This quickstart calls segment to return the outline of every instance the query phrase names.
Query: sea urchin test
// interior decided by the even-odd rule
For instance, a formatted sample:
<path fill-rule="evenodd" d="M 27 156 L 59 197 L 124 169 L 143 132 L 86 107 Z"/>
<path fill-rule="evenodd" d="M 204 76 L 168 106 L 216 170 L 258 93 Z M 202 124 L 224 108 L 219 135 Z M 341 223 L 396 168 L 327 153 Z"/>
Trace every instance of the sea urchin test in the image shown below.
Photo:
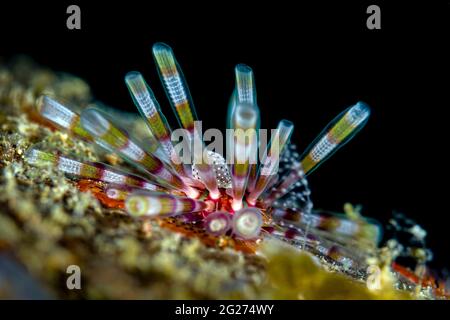
<path fill-rule="evenodd" d="M 227 156 L 231 153 L 233 162 L 227 164 L 224 155 L 206 149 L 202 140 L 198 149 L 192 147 L 201 134 L 196 133 L 195 122 L 198 118 L 185 78 L 171 48 L 167 44 L 158 43 L 153 46 L 154 60 L 168 99 L 182 129 L 188 132 L 190 157 L 194 162 L 182 163 L 171 138 L 173 132 L 151 88 L 138 71 L 126 73 L 125 82 L 133 101 L 151 133 L 147 140 L 142 141 L 130 136 L 117 119 L 94 105 L 83 110 L 80 115 L 55 99 L 43 96 L 39 110 L 43 118 L 76 137 L 97 145 L 121 158 L 129 165 L 126 170 L 116 165 L 112 167 L 97 163 L 85 163 L 71 156 L 47 153 L 34 146 L 24 155 L 29 163 L 37 166 L 43 164 L 54 166 L 74 180 L 96 181 L 96 191 L 105 194 L 98 200 L 113 199 L 109 206 L 116 205 L 134 218 L 160 219 L 162 224 L 168 220 L 190 224 L 183 233 L 192 235 L 191 229 L 200 228 L 210 237 L 222 237 L 235 239 L 237 243 L 258 243 L 254 240 L 274 236 L 292 245 L 304 248 L 308 246 L 333 258 L 339 237 L 349 238 L 349 243 L 362 240 L 358 230 L 376 230 L 363 224 L 375 225 L 369 221 L 354 223 L 335 216 L 331 221 L 338 221 L 341 228 L 325 228 L 318 222 L 323 221 L 320 215 L 314 212 L 306 177 L 351 139 L 366 123 L 370 115 L 370 109 L 365 103 L 359 102 L 345 110 L 334 119 L 313 142 L 301 156 L 295 150 L 295 144 L 291 140 L 294 124 L 287 120 L 281 120 L 272 134 L 269 146 L 263 146 L 258 139 L 261 117 L 257 102 L 254 71 L 248 66 L 240 63 L 234 70 L 235 86 L 231 96 L 225 128 L 236 130 L 231 141 L 227 140 Z M 353 261 L 352 266 L 360 262 L 356 260 L 363 252 L 351 252 L 340 244 L 338 261 Z M 302 217 L 300 222 L 288 222 L 287 218 L 293 209 Z M 264 152 L 262 158 L 251 161 L 252 155 L 258 154 L 258 149 Z M 295 237 L 290 237 L 295 230 Z"/>

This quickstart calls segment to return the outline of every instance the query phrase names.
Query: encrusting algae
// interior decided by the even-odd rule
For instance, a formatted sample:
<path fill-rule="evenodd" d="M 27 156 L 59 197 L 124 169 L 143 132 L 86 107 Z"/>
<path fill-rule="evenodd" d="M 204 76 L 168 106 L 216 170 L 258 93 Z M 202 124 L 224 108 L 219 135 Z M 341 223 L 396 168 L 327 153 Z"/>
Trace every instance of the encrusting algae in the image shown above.
<path fill-rule="evenodd" d="M 215 237 L 175 217 L 166 217 L 155 219 L 137 219 L 129 215 L 118 202 L 104 196 L 105 183 L 88 179 L 72 179 L 52 165 L 32 166 L 23 158 L 30 147 L 38 146 L 42 151 L 66 155 L 81 162 L 100 162 L 115 166 L 128 166 L 114 153 L 108 152 L 58 129 L 40 116 L 37 107 L 41 95 L 53 96 L 74 106 L 80 106 L 80 111 L 92 101 L 90 88 L 83 80 L 67 74 L 58 74 L 35 65 L 28 60 L 19 60 L 11 65 L 0 66 L 0 298 L 135 299 L 394 299 L 445 298 L 449 293 L 441 288 L 440 294 L 418 286 L 394 271 L 389 248 L 381 249 L 372 246 L 371 263 L 378 268 L 376 279 L 369 279 L 373 275 L 365 271 L 355 272 L 343 262 L 338 264 L 331 260 L 332 251 L 325 253 L 311 243 L 294 246 L 280 240 L 276 232 L 285 232 L 294 243 L 296 238 L 288 226 L 283 231 L 266 228 L 267 238 L 246 241 L 224 235 Z M 67 268 L 72 265 L 80 266 L 82 277 L 80 290 L 69 290 L 66 285 Z M 140 136 L 146 129 L 144 121 L 136 116 L 132 116 L 133 135 Z M 348 218 L 353 221 L 362 221 L 360 216 L 347 206 Z M 362 228 L 368 242 L 374 237 L 370 229 Z M 264 221 L 270 221 L 269 217 L 263 216 Z M 370 285 L 372 280 L 379 285 Z M 362 244 L 351 244 L 356 247 Z"/>

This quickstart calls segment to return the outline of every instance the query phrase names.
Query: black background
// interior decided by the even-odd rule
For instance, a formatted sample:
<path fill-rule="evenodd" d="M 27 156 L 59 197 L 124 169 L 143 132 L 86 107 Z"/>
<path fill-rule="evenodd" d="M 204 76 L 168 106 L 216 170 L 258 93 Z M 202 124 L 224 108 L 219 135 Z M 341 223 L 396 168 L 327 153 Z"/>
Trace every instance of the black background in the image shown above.
<path fill-rule="evenodd" d="M 8 58 L 20 53 L 29 55 L 41 64 L 82 77 L 89 83 L 96 98 L 114 107 L 135 111 L 122 77 L 130 70 L 142 71 L 171 121 L 172 115 L 158 78 L 151 54 L 151 44 L 161 40 L 172 47 L 187 79 L 203 127 L 224 128 L 228 101 L 234 86 L 234 64 L 246 63 L 254 69 L 263 128 L 275 128 L 280 119 L 285 118 L 295 122 L 294 140 L 301 149 L 305 148 L 329 121 L 345 108 L 362 99 L 372 107 L 372 116 L 367 126 L 348 144 L 309 178 L 316 207 L 339 210 L 346 201 L 364 205 L 364 213 L 385 223 L 394 210 L 403 212 L 417 220 L 429 233 L 429 243 L 435 253 L 435 266 L 449 265 L 448 171 L 446 150 L 448 146 L 446 110 L 449 106 L 449 29 L 450 5 L 448 1 L 424 2 L 396 1 L 396 5 L 379 1 L 332 4 L 320 0 L 308 5 L 300 1 L 250 2 L 212 1 L 178 4 L 171 1 L 98 1 L 48 2 L 31 3 L 21 2 L 3 2 L 0 6 L 0 56 Z M 81 8 L 82 30 L 66 29 L 66 9 L 69 4 L 78 4 Z M 382 30 L 366 29 L 366 7 L 377 3 L 381 8 Z"/>

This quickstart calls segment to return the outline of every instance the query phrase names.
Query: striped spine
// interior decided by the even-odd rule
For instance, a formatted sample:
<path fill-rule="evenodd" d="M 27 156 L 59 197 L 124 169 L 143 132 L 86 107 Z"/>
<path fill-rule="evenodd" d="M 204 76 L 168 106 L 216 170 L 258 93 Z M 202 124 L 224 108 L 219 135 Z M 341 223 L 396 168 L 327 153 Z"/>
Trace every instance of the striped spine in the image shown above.
<path fill-rule="evenodd" d="M 268 147 L 268 151 L 266 151 L 257 175 L 255 186 L 246 199 L 251 205 L 255 204 L 257 199 L 266 189 L 271 179 L 277 172 L 281 153 L 291 137 L 294 126 L 292 122 L 285 120 L 281 120 L 278 126 L 275 135 L 271 137 L 271 141 Z"/>
<path fill-rule="evenodd" d="M 305 174 L 309 174 L 349 141 L 350 141 L 352 137 L 364 127 L 370 115 L 370 109 L 368 105 L 362 102 L 358 102 L 353 106 L 347 109 L 330 122 L 327 126 L 308 148 L 305 151 L 302 157 L 302 164 Z"/>
<path fill-rule="evenodd" d="M 233 162 L 231 165 L 231 171 L 233 196 L 232 207 L 235 211 L 242 209 L 242 200 L 247 187 L 248 177 L 251 170 L 250 166 L 256 166 L 256 163 L 250 163 L 251 159 L 256 160 L 258 147 L 257 130 L 259 127 L 260 118 L 259 109 L 256 104 L 256 99 L 253 72 L 250 67 L 241 64 L 235 67 L 236 87 L 231 100 L 234 100 L 229 108 L 230 121 L 229 122 L 230 128 L 234 130 L 233 141 L 233 146 L 227 147 L 227 151 L 233 151 Z"/>
<path fill-rule="evenodd" d="M 82 139 L 89 141 L 93 140 L 87 131 L 81 126 L 80 117 L 78 114 L 72 111 L 57 101 L 49 97 L 50 96 L 42 96 L 38 105 L 38 109 L 41 116 L 55 124 L 59 127 L 65 129 L 76 136 Z"/>
<path fill-rule="evenodd" d="M 160 107 L 152 91 L 139 72 L 130 72 L 125 76 L 125 81 L 134 102 L 141 115 L 146 119 L 146 123 L 153 135 L 158 140 L 171 164 L 176 171 L 182 176 L 188 176 L 186 171 L 171 142 L 171 129 L 165 117 L 161 111 Z"/>
<path fill-rule="evenodd" d="M 157 157 L 147 152 L 135 142 L 129 138 L 126 132 L 116 126 L 109 120 L 105 114 L 96 108 L 91 107 L 84 110 L 81 115 L 81 122 L 83 126 L 95 139 L 102 146 L 106 145 L 111 150 L 116 152 L 131 164 L 143 169 L 153 178 L 160 183 L 168 185 L 175 189 L 181 189 L 189 196 L 195 197 L 198 196 L 198 191 L 186 185 L 179 177 L 166 167 L 164 163 Z"/>
<path fill-rule="evenodd" d="M 138 176 L 123 172 L 100 163 L 85 163 L 66 157 L 49 153 L 47 153 L 37 149 L 32 148 L 25 153 L 25 158 L 28 163 L 32 165 L 50 165 L 55 166 L 58 170 L 67 174 L 75 176 L 79 178 L 90 179 L 102 181 L 108 183 L 115 184 L 123 186 L 136 187 L 153 191 L 166 191 L 165 188 L 150 183 Z"/>
<path fill-rule="evenodd" d="M 207 202 L 184 197 L 179 197 L 172 195 L 160 193 L 139 193 L 134 193 L 127 197 L 125 204 L 126 209 L 130 215 L 138 217 L 143 216 L 152 217 L 171 216 L 201 211 L 210 209 L 211 205 Z"/>

